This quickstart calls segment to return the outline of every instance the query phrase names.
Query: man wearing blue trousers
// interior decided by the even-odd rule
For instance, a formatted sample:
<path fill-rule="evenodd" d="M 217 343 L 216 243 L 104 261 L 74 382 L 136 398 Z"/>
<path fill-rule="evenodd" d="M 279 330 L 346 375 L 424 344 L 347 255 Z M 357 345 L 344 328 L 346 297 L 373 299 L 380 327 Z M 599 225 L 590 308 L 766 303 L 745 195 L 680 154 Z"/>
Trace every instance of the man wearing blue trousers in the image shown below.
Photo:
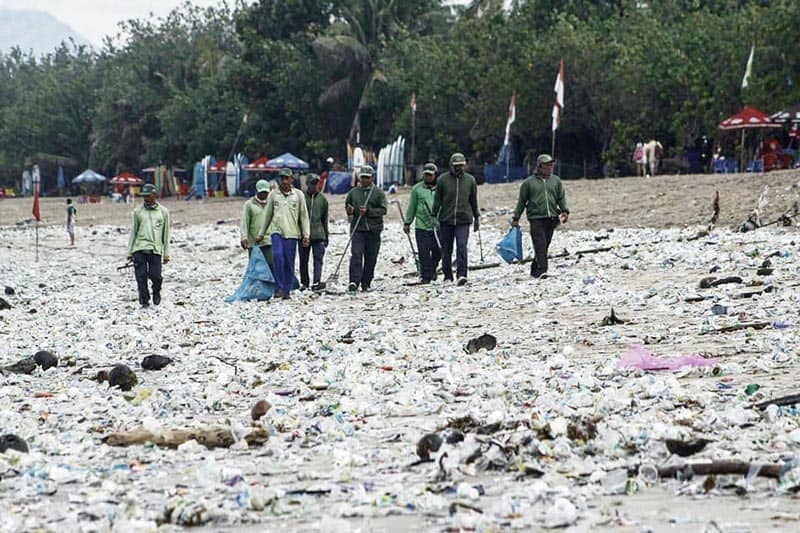
<path fill-rule="evenodd" d="M 267 202 L 264 226 L 256 240 L 257 243 L 263 242 L 265 235 L 269 235 L 272 243 L 273 257 L 275 267 L 273 272 L 276 282 L 276 298 L 288 299 L 294 279 L 294 266 L 298 242 L 301 237 L 303 246 L 310 246 L 310 226 L 309 217 L 304 195 L 300 190 L 293 187 L 293 174 L 291 169 L 285 168 L 280 171 L 280 187 L 270 193 Z"/>

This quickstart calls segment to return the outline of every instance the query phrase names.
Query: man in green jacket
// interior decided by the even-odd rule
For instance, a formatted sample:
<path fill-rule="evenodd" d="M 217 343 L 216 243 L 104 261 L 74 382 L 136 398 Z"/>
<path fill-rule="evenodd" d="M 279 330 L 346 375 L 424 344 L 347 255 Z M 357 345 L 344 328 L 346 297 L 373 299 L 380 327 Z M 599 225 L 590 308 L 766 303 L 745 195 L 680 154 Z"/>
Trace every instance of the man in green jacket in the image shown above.
<path fill-rule="evenodd" d="M 323 260 L 329 237 L 328 222 L 328 202 L 325 196 L 319 190 L 320 177 L 316 174 L 310 174 L 307 179 L 307 189 L 305 193 L 305 199 L 310 221 L 310 246 L 301 246 L 299 250 L 300 264 L 301 288 L 309 288 L 309 258 L 313 251 L 313 283 L 310 288 L 316 291 L 325 288 L 321 280 L 323 265 Z"/>
<path fill-rule="evenodd" d="M 548 269 L 548 250 L 554 230 L 561 223 L 567 223 L 569 216 L 569 211 L 562 182 L 558 176 L 552 173 L 553 169 L 553 158 L 548 154 L 542 154 L 537 159 L 537 167 L 534 175 L 527 178 L 520 186 L 519 197 L 514 216 L 511 222 L 512 226 L 518 226 L 521 215 L 524 209 L 529 222 L 534 248 L 535 257 L 531 267 L 531 275 L 536 278 L 544 276 Z"/>
<path fill-rule="evenodd" d="M 276 282 L 276 298 L 288 299 L 294 280 L 294 266 L 298 240 L 302 238 L 302 246 L 308 246 L 310 237 L 310 223 L 304 195 L 300 190 L 293 187 L 294 176 L 290 168 L 283 168 L 280 172 L 280 179 L 279 188 L 270 193 L 267 202 L 264 224 L 260 233 L 256 240 L 257 244 L 263 242 L 265 235 L 269 235 L 271 240 L 275 267 L 273 272 Z"/>
<path fill-rule="evenodd" d="M 151 184 L 145 184 L 142 188 L 141 195 L 144 199 L 143 205 L 135 209 L 133 213 L 132 229 L 130 235 L 128 249 L 128 259 L 133 261 L 141 308 L 148 307 L 150 302 L 150 294 L 148 286 L 148 278 L 152 281 L 152 299 L 154 304 L 159 305 L 161 301 L 162 273 L 162 257 L 164 265 L 169 262 L 170 220 L 168 210 L 159 204 L 156 199 L 156 187 Z"/>
<path fill-rule="evenodd" d="M 267 200 L 270 190 L 269 181 L 261 179 L 256 184 L 256 195 L 245 203 L 243 210 L 240 231 L 240 243 L 242 248 L 247 250 L 250 257 L 254 248 L 257 248 L 264 256 L 271 270 L 274 269 L 271 241 L 261 241 L 260 245 L 255 242 L 265 222 Z"/>
<path fill-rule="evenodd" d="M 423 166 L 423 181 L 415 185 L 412 189 L 404 219 L 404 232 L 409 235 L 411 222 L 415 222 L 415 237 L 418 249 L 422 284 L 427 284 L 436 279 L 436 271 L 441 254 L 431 218 L 432 208 L 436 183 L 436 164 L 428 163 Z"/>
<path fill-rule="evenodd" d="M 345 206 L 351 225 L 351 255 L 349 269 L 349 283 L 348 290 L 353 293 L 360 287 L 365 292 L 370 290 L 381 242 L 381 234 L 383 227 L 383 218 L 387 212 L 387 202 L 383 190 L 373 185 L 373 176 L 374 172 L 371 166 L 365 165 L 359 171 L 360 186 L 353 188 L 348 194 L 345 201 Z"/>
<path fill-rule="evenodd" d="M 474 232 L 479 230 L 479 214 L 477 198 L 477 182 L 471 174 L 465 172 L 466 158 L 462 153 L 454 153 L 450 159 L 450 170 L 438 177 L 433 203 L 432 212 L 440 227 L 439 235 L 441 243 L 442 267 L 445 281 L 453 281 L 452 260 L 453 240 L 456 244 L 456 251 L 458 286 L 465 285 L 467 281 L 468 259 L 467 250 L 470 224 L 474 224 Z"/>

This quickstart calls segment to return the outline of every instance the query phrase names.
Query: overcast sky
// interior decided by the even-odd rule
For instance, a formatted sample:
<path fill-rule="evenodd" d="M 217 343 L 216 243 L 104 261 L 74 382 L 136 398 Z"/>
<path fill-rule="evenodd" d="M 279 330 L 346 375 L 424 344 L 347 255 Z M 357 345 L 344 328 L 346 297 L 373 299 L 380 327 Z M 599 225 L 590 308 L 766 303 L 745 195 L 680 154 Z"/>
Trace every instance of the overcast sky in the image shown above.
<path fill-rule="evenodd" d="M 100 45 L 105 35 L 116 33 L 118 23 L 133 18 L 148 18 L 151 13 L 157 17 L 164 17 L 174 8 L 184 3 L 183 0 L 0 0 L 0 8 L 43 11 L 49 13 L 70 26 L 93 44 Z M 192 4 L 202 6 L 218 5 L 220 0 L 192 0 Z"/>

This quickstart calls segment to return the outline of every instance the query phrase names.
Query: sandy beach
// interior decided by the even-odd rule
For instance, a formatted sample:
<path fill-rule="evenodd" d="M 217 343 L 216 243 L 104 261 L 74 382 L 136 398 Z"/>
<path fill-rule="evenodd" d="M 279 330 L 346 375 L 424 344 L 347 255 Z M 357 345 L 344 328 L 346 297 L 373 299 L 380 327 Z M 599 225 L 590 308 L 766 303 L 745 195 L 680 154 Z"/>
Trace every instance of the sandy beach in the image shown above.
<path fill-rule="evenodd" d="M 566 527 L 573 531 L 794 531 L 799 527 L 800 415 L 793 406 L 760 410 L 753 404 L 798 392 L 798 227 L 775 224 L 747 233 L 736 233 L 768 185 L 763 223 L 774 221 L 798 199 L 798 171 L 759 174 L 722 174 L 565 181 L 572 218 L 553 237 L 551 279 L 531 280 L 526 264 L 472 270 L 468 286 L 413 286 L 413 261 L 394 206 L 388 214 L 373 292 L 349 297 L 296 292 L 290 301 L 226 304 L 223 300 L 237 289 L 248 258 L 237 246 L 242 198 L 198 201 L 164 200 L 173 220 L 173 261 L 164 268 L 164 301 L 160 307 L 138 309 L 132 271 L 123 269 L 132 205 L 110 203 L 78 205 L 77 246 L 68 246 L 63 198 L 42 198 L 39 259 L 36 263 L 30 199 L 0 199 L 0 284 L 14 290 L 2 296 L 12 308 L 0 311 L 0 367 L 47 349 L 59 356 L 58 368 L 0 375 L 0 431 L 23 437 L 30 452 L 0 454 L 0 530 L 168 531 L 192 524 L 204 531 L 384 531 L 531 530 Z M 499 262 L 493 247 L 506 232 L 520 183 L 480 186 L 481 240 L 470 237 L 470 264 L 479 267 Z M 149 445 L 111 446 L 103 440 L 112 433 L 146 428 L 154 432 L 212 425 L 228 427 L 238 442 L 232 447 L 209 450 L 193 440 L 176 450 Z M 712 460 L 783 466 L 781 479 L 731 475 L 653 480 L 642 469 Z M 698 355 L 714 361 L 674 372 L 619 368 L 618 360 L 639 345 L 658 358 Z M 347 241 L 342 196 L 330 197 L 334 234 L 326 256 L 324 278 L 331 274 Z M 118 362 L 137 373 L 139 383 L 127 393 L 89 379 Z M 249 448 L 241 439 L 251 430 L 250 408 L 262 398 L 272 406 L 256 426 L 270 435 L 266 445 Z M 464 439 L 442 446 L 430 461 L 418 464 L 417 441 L 426 434 L 451 435 L 457 430 Z M 685 459 L 667 451 L 666 440 L 709 439 L 705 449 Z M 464 345 L 484 332 L 497 337 L 497 348 L 467 354 Z M 169 356 L 174 362 L 161 371 L 143 371 L 139 362 L 150 354 Z M 720 196 L 720 221 L 706 233 L 716 191 Z M 741 278 L 712 288 L 700 288 L 701 278 Z M 612 308 L 623 323 L 602 325 Z M 408 190 L 390 197 L 406 205 Z M 346 258 L 338 286 L 346 282 Z"/>

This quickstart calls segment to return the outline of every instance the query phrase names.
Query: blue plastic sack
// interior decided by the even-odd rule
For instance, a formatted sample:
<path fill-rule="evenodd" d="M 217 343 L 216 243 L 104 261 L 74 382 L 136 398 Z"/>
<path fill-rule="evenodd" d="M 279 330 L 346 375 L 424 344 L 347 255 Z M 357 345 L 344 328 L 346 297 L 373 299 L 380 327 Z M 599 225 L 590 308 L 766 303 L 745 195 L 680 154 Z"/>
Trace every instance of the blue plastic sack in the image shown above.
<path fill-rule="evenodd" d="M 496 249 L 497 252 L 503 260 L 509 263 L 516 261 L 521 261 L 523 258 L 522 233 L 518 226 L 512 226 L 505 237 L 497 244 Z"/>
<path fill-rule="evenodd" d="M 250 259 L 241 284 L 235 293 L 224 300 L 228 302 L 258 300 L 258 301 L 269 300 L 274 295 L 275 289 L 275 279 L 263 254 L 259 248 L 253 248 Z"/>

